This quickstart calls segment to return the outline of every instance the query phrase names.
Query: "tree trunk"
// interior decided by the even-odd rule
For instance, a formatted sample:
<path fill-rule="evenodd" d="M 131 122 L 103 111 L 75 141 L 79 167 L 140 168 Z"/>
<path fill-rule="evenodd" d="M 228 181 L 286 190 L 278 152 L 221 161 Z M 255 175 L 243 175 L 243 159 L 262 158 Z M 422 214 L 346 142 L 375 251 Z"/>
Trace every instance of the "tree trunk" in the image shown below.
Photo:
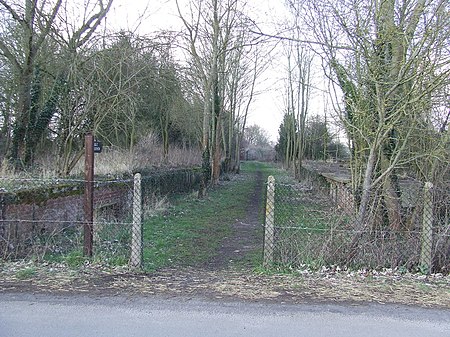
<path fill-rule="evenodd" d="M 18 96 L 19 98 L 19 105 L 18 109 L 19 115 L 13 128 L 13 137 L 12 137 L 10 158 L 17 167 L 23 165 L 23 156 L 25 152 L 25 139 L 27 134 L 30 114 L 31 100 L 32 74 L 32 65 L 27 65 L 22 72 Z M 29 64 L 31 61 L 28 61 Z"/>
<path fill-rule="evenodd" d="M 370 202 L 371 200 L 373 176 L 376 164 L 377 158 L 376 152 L 374 147 L 371 147 L 365 171 L 365 174 L 362 189 L 361 197 L 355 224 L 354 229 L 354 233 L 347 260 L 349 262 L 353 259 L 357 252 L 360 240 L 363 235 L 365 230 L 367 230 L 368 218 Z"/>

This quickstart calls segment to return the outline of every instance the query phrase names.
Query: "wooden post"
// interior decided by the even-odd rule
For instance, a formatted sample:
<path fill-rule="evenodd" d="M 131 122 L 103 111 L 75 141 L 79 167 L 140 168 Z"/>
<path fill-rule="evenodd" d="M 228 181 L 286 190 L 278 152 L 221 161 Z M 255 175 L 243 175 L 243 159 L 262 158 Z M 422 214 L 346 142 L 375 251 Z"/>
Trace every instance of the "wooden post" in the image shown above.
<path fill-rule="evenodd" d="M 275 242 L 274 216 L 275 204 L 275 180 L 273 176 L 268 177 L 266 206 L 265 223 L 264 248 L 263 267 L 266 268 L 272 266 L 273 262 L 273 253 Z"/>
<path fill-rule="evenodd" d="M 432 248 L 433 240 L 432 242 L 433 220 L 433 208 L 432 193 L 433 184 L 430 182 L 426 182 L 424 188 L 424 195 L 423 197 L 424 205 L 422 223 L 421 251 L 419 265 L 422 270 L 430 273 L 432 269 Z"/>
<path fill-rule="evenodd" d="M 84 247 L 83 252 L 85 256 L 91 257 L 93 254 L 93 207 L 94 185 L 94 138 L 92 134 L 88 133 L 85 137 L 85 179 L 84 202 L 85 223 L 84 226 Z"/>
<path fill-rule="evenodd" d="M 142 268 L 142 257 L 143 253 L 142 246 L 142 211 L 141 178 L 141 173 L 136 173 L 134 177 L 133 205 L 133 222 L 132 233 L 131 254 L 131 258 L 130 260 L 132 267 L 138 268 Z"/>

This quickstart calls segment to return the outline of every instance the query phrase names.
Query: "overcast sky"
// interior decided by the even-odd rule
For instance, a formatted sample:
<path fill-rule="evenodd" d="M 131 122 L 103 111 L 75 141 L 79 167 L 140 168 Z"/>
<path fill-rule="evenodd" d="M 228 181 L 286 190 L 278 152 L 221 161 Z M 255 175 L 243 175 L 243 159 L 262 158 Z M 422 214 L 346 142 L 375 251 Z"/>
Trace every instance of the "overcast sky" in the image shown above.
<path fill-rule="evenodd" d="M 146 34 L 165 29 L 179 31 L 183 25 L 177 15 L 175 0 L 114 0 L 113 7 L 108 16 L 108 24 L 118 29 L 136 31 L 141 34 Z M 257 89 L 260 93 L 255 99 L 251 106 L 248 125 L 257 124 L 268 132 L 272 141 L 276 142 L 278 134 L 278 129 L 282 119 L 283 109 L 282 77 L 284 71 L 276 64 L 280 64 L 276 58 L 282 56 L 277 56 L 273 63 L 259 79 Z M 274 24 L 284 13 L 283 1 L 277 0 L 248 0 L 250 11 L 255 13 L 251 15 L 258 24 L 269 32 L 275 31 Z M 316 114 L 323 109 L 323 104 L 313 104 L 311 114 Z M 315 101 L 319 101 L 317 95 Z M 319 97 L 321 102 L 323 97 Z"/>

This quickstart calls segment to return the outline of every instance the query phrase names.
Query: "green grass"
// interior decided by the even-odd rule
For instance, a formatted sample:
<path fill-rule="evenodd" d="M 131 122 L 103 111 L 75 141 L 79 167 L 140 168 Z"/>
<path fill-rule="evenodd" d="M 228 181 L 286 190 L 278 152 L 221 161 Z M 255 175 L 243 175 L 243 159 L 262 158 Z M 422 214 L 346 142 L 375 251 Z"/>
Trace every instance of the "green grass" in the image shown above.
<path fill-rule="evenodd" d="M 32 267 L 27 267 L 27 268 L 17 271 L 16 276 L 17 278 L 21 280 L 30 279 L 36 276 L 37 272 L 36 268 Z"/>
<path fill-rule="evenodd" d="M 146 220 L 144 224 L 144 267 L 148 270 L 153 270 L 169 266 L 187 266 L 200 265 L 212 258 L 218 253 L 221 241 L 227 236 L 231 234 L 231 226 L 236 220 L 245 217 L 255 184 L 255 171 L 267 168 L 263 163 L 243 163 L 242 175 L 249 175 L 245 177 L 239 176 L 210 190 L 206 198 L 198 199 L 195 195 L 181 196 L 172 199 L 170 209 L 164 213 Z"/>
<path fill-rule="evenodd" d="M 329 214 L 330 204 L 322 201 L 313 201 L 316 197 L 312 193 L 308 196 L 305 192 L 298 190 L 300 187 L 297 181 L 296 181 L 284 171 L 278 169 L 272 168 L 272 174 L 275 178 L 276 185 L 275 190 L 275 224 L 281 226 L 285 226 L 293 228 L 306 229 L 319 232 L 330 228 L 330 221 Z"/>
<path fill-rule="evenodd" d="M 123 226 L 119 224 L 108 223 L 110 224 L 97 224 L 98 228 L 94 235 L 93 257 L 84 256 L 83 251 L 83 241 L 82 232 L 66 232 L 62 235 L 56 238 L 52 238 L 53 241 L 60 244 L 60 249 L 53 251 L 48 249 L 42 257 L 43 261 L 51 263 L 63 263 L 70 268 L 77 269 L 87 262 L 94 263 L 99 263 L 112 266 L 120 266 L 128 264 L 129 260 L 130 238 L 130 230 L 129 226 Z M 37 262 L 42 261 L 40 257 L 34 258 Z"/>
<path fill-rule="evenodd" d="M 54 253 L 48 252 L 44 255 L 43 260 L 50 263 L 62 263 L 66 264 L 70 268 L 78 268 L 83 265 L 85 261 L 89 261 L 90 258 L 83 255 L 82 249 L 78 248 L 74 248 L 68 252 L 62 253 Z"/>
<path fill-rule="evenodd" d="M 83 257 L 83 252 L 80 250 L 75 250 L 71 252 L 68 255 L 64 256 L 63 261 L 66 262 L 69 267 L 74 268 L 81 267 L 88 258 L 84 256 Z"/>
<path fill-rule="evenodd" d="M 242 164 L 241 175 L 232 176 L 230 181 L 221 181 L 218 186 L 208 190 L 207 196 L 203 199 L 198 199 L 196 193 L 174 195 L 169 198 L 169 206 L 165 205 L 157 212 L 152 212 L 150 217 L 144 220 L 143 240 L 144 246 L 144 269 L 150 271 L 170 266 L 200 266 L 208 261 L 218 254 L 221 241 L 231 234 L 232 224 L 245 217 L 256 183 L 256 172 L 261 170 L 265 182 L 269 174 L 273 174 L 278 171 L 269 165 L 255 162 L 247 162 Z M 78 243 L 78 247 L 58 252 L 46 252 L 43 257 L 43 261 L 58 263 L 63 263 L 72 268 L 78 268 L 88 261 L 98 261 L 111 265 L 124 265 L 128 264 L 130 234 L 128 229 L 113 225 L 103 226 L 95 233 L 97 238 L 94 249 L 94 256 L 90 258 L 84 256 L 79 246 L 83 242 L 80 233 L 73 233 L 73 239 Z M 257 265 L 261 262 L 262 250 L 250 253 L 241 259 L 247 264 Z M 260 223 L 263 223 L 265 186 L 260 196 Z"/>
<path fill-rule="evenodd" d="M 318 269 L 325 263 L 323 254 L 326 249 L 330 235 L 330 229 L 336 225 L 337 218 L 333 217 L 330 211 L 331 205 L 323 198 L 317 197 L 314 191 L 308 191 L 307 187 L 295 181 L 293 177 L 289 176 L 287 172 L 274 168 L 267 169 L 275 178 L 275 217 L 274 221 L 277 235 L 277 239 L 274 252 L 275 263 L 273 270 L 278 272 L 283 271 L 290 273 L 295 270 L 298 265 L 306 265 L 313 269 Z"/>

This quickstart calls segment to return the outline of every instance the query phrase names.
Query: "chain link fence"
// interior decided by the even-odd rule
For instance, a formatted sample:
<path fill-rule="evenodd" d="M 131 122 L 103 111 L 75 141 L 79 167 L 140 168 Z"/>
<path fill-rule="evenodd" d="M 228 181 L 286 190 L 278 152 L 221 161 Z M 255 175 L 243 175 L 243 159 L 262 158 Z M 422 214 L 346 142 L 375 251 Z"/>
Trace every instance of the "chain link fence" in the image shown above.
<path fill-rule="evenodd" d="M 412 180 L 399 182 L 400 190 L 395 192 L 396 200 L 386 200 L 393 195 L 387 194 L 385 187 L 373 191 L 367 211 L 362 219 L 348 180 L 314 173 L 309 173 L 298 183 L 269 179 L 267 186 L 264 256 L 264 264 L 268 266 L 297 267 L 306 266 L 315 268 L 333 265 L 342 267 L 363 268 L 404 268 L 410 270 L 432 271 L 448 273 L 450 269 L 450 201 L 448 188 L 434 187 L 429 183 L 424 185 Z"/>
<path fill-rule="evenodd" d="M 129 263 L 133 266 L 140 267 L 142 263 L 142 220 L 146 209 L 156 196 L 189 191 L 197 189 L 200 181 L 200 171 L 195 169 L 181 169 L 142 175 L 137 173 L 134 177 L 122 179 L 97 180 L 95 181 L 55 179 L 51 180 L 35 179 L 20 179 L 0 178 L 0 259 L 6 260 L 25 259 L 34 259 L 40 261 L 82 260 L 89 250 L 86 246 L 91 241 L 93 258 L 107 264 L 122 265 Z M 92 200 L 86 196 L 86 186 L 91 182 L 93 186 Z M 89 203 L 92 203 L 92 212 L 89 212 Z"/>

